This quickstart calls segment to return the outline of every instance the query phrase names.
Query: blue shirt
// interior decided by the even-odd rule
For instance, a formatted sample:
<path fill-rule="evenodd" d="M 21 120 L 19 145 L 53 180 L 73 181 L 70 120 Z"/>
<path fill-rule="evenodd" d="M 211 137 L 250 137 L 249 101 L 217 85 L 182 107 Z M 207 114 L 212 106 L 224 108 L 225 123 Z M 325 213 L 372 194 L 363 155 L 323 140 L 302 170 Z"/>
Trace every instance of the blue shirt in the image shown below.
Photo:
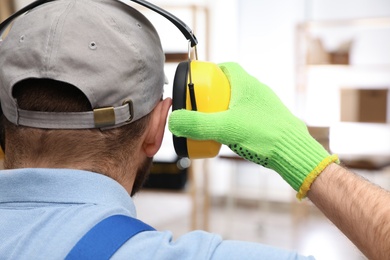
<path fill-rule="evenodd" d="M 117 214 L 121 214 L 136 217 L 136 210 L 131 198 L 123 187 L 111 178 L 91 172 L 65 169 L 18 169 L 0 171 L 0 259 L 63 259 L 82 236 L 96 224 L 106 217 Z M 300 256 L 293 252 L 256 243 L 222 240 L 220 236 L 202 231 L 194 231 L 186 234 L 174 241 L 169 231 L 149 231 L 139 233 L 126 242 L 114 255 L 112 259 L 249 259 L 314 259 Z"/>

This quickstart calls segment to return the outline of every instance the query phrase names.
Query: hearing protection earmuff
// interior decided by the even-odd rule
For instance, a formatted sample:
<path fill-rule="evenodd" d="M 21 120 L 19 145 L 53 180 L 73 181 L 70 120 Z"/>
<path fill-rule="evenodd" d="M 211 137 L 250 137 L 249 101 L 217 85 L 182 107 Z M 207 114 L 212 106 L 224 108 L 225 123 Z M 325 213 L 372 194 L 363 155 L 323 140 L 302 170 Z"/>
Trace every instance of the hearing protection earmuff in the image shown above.
<path fill-rule="evenodd" d="M 192 110 L 206 113 L 222 111 L 227 109 L 230 101 L 230 86 L 226 77 L 218 66 L 213 63 L 194 60 L 186 62 L 181 62 L 178 66 L 175 75 L 173 89 L 173 110 L 182 109 Z M 180 157 L 199 158 L 208 158 L 215 157 L 219 152 L 221 144 L 214 141 L 198 141 L 181 137 L 173 137 L 175 151 Z"/>
<path fill-rule="evenodd" d="M 189 42 L 189 60 L 179 63 L 174 77 L 173 90 L 173 110 L 182 109 L 192 110 L 206 113 L 222 111 L 227 109 L 230 99 L 230 86 L 226 77 L 219 67 L 215 64 L 210 62 L 198 61 L 197 58 L 196 46 L 198 42 L 191 29 L 177 17 L 163 9 L 148 2 L 143 0 L 130 0 L 141 5 L 161 15 L 170 21 L 179 29 Z M 178 156 L 182 157 L 197 158 L 208 158 L 215 157 L 219 152 L 221 144 L 214 141 L 200 141 L 179 137 L 173 136 L 173 142 L 175 150 Z M 0 42 L 1 36 L 10 23 L 19 16 L 38 6 L 56 0 L 37 0 L 21 9 L 9 17 L 0 24 Z M 4 152 L 4 136 L 0 134 L 0 144 Z M 195 60 L 191 60 L 191 48 L 195 48 Z M 126 5 L 122 0 L 115 0 L 122 3 Z"/>

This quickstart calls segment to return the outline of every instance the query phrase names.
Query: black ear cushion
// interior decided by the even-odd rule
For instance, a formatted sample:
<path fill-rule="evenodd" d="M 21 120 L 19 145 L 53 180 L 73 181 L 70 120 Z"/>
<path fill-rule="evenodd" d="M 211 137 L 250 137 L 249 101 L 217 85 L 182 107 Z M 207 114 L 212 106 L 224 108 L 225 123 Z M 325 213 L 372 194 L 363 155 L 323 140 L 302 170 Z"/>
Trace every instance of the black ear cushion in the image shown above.
<path fill-rule="evenodd" d="M 186 109 L 186 93 L 188 74 L 190 61 L 180 62 L 176 70 L 173 84 L 172 103 L 172 110 L 182 109 Z M 176 154 L 181 157 L 188 157 L 187 139 L 183 137 L 178 137 L 173 135 L 173 143 Z"/>
<path fill-rule="evenodd" d="M 0 145 L 3 152 L 5 152 L 5 132 L 4 121 L 5 119 L 0 105 Z"/>

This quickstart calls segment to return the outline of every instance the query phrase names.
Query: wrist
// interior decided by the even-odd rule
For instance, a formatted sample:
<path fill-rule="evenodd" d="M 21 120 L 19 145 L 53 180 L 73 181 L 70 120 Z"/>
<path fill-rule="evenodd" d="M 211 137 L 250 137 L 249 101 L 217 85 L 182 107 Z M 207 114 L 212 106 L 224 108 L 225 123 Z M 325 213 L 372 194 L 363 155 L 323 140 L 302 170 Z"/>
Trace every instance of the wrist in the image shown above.
<path fill-rule="evenodd" d="M 313 171 L 308 174 L 305 178 L 296 196 L 299 200 L 301 200 L 307 196 L 307 194 L 311 188 L 311 186 L 317 178 L 326 168 L 334 163 L 339 163 L 339 160 L 337 155 L 329 155 L 328 157 L 324 158 L 324 160 L 319 163 L 313 170 Z"/>
<path fill-rule="evenodd" d="M 330 155 L 321 144 L 320 144 L 305 131 L 301 129 L 296 129 L 290 128 L 289 131 L 285 131 L 280 140 L 275 143 L 275 147 L 272 158 L 274 159 L 270 163 L 270 167 L 281 175 L 281 176 L 293 189 L 297 191 L 297 198 L 300 199 L 305 198 L 309 190 L 311 185 L 318 175 L 330 164 L 334 162 L 338 162 L 338 157 L 335 155 Z"/>

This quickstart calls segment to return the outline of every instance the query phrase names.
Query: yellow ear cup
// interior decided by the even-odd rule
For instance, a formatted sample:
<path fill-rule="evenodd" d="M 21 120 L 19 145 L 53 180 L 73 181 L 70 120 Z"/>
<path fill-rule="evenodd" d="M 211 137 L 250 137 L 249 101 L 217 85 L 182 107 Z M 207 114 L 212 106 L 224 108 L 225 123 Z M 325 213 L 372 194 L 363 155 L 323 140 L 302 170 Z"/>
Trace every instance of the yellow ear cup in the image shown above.
<path fill-rule="evenodd" d="M 192 82 L 194 84 L 195 98 L 198 111 L 207 113 L 223 111 L 228 109 L 230 98 L 230 84 L 223 72 L 216 64 L 209 62 L 194 61 L 190 62 Z M 189 158 L 208 158 L 215 157 L 220 152 L 221 144 L 214 141 L 200 141 L 189 139 L 187 139 L 187 149 Z M 186 109 L 190 110 L 192 106 L 190 98 L 189 89 L 187 89 Z"/>
<path fill-rule="evenodd" d="M 188 110 L 192 110 L 194 106 L 191 100 L 191 96 L 188 84 L 193 82 L 194 88 L 194 94 L 197 111 L 208 113 L 223 111 L 228 109 L 230 98 L 230 84 L 222 70 L 213 62 L 193 61 L 180 64 L 176 72 L 174 84 L 173 103 L 173 110 L 184 108 Z M 179 156 L 185 156 L 191 158 L 208 158 L 215 157 L 220 152 L 221 144 L 214 141 L 201 141 L 183 138 L 174 138 L 174 144 L 176 152 Z"/>

